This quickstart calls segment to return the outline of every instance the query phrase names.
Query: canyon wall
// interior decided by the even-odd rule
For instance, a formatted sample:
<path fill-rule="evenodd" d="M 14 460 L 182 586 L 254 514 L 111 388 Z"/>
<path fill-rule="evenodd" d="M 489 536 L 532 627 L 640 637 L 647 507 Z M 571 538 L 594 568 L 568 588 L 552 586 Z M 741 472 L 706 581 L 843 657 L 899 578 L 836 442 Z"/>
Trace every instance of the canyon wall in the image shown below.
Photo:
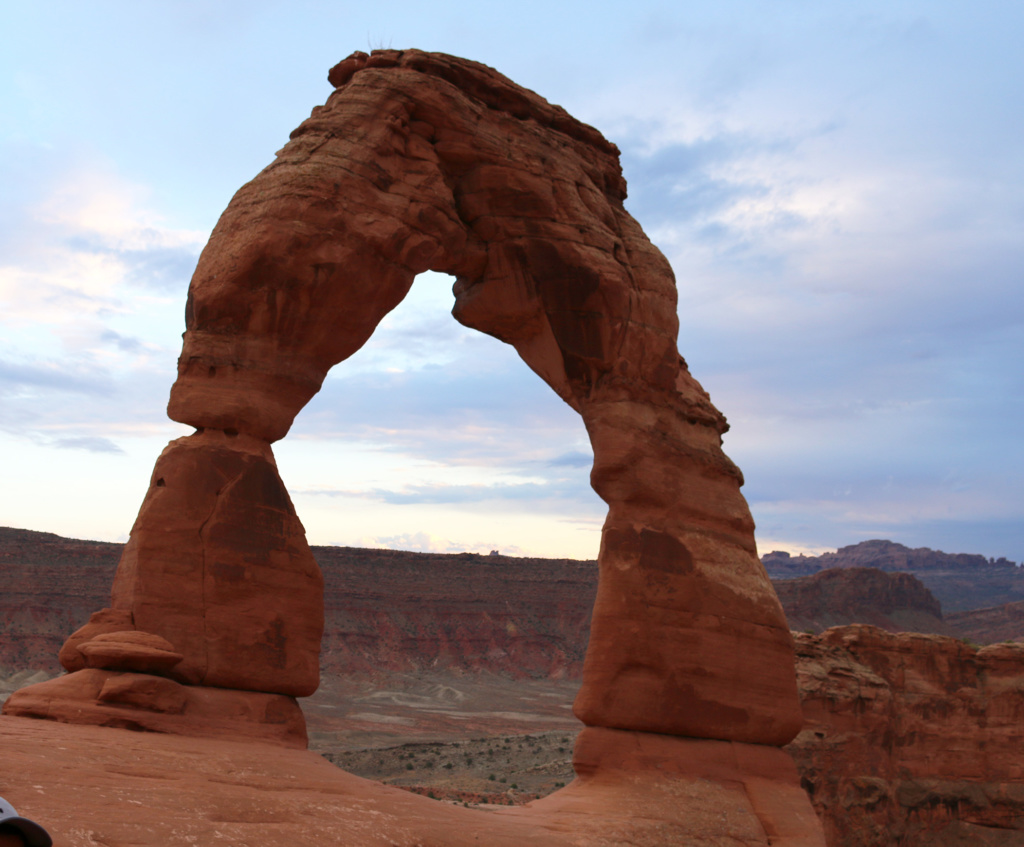
<path fill-rule="evenodd" d="M 337 547 L 311 547 L 324 577 L 325 625 L 320 663 L 323 674 L 365 674 L 446 667 L 491 672 L 514 678 L 579 678 L 586 646 L 597 579 L 596 564 L 591 561 L 429 553 Z M 108 603 L 111 578 L 124 545 L 68 539 L 52 534 L 0 527 L 0 620 L 5 621 L 5 637 L 0 640 L 0 667 L 59 671 L 57 653 L 68 634 L 85 624 L 91 611 Z M 1024 638 L 1024 603 L 943 615 L 934 598 L 912 575 L 852 569 L 824 571 L 808 577 L 773 581 L 792 629 L 803 632 L 851 623 L 869 623 L 890 631 L 928 631 L 982 644 Z"/>
<path fill-rule="evenodd" d="M 946 615 L 945 620 L 947 624 L 955 629 L 961 636 L 974 643 L 983 644 L 1020 640 L 1024 634 L 1024 601 L 1016 601 L 991 607 L 967 610 Z"/>
<path fill-rule="evenodd" d="M 471 554 L 427 554 L 379 549 L 312 547 L 324 577 L 325 625 L 320 666 L 323 674 L 372 676 L 375 672 L 456 669 L 494 673 L 513 678 L 579 678 L 588 639 L 591 610 L 596 592 L 596 564 L 592 561 L 516 558 Z M 87 622 L 92 611 L 109 603 L 111 580 L 124 545 L 62 538 L 56 535 L 0 527 L 0 620 L 4 620 L 4 636 L 0 641 L 0 667 L 60 672 L 57 654 L 68 635 Z"/>
<path fill-rule="evenodd" d="M 400 551 L 331 547 L 312 548 L 325 578 L 325 629 L 321 658 L 322 673 L 371 675 L 377 671 L 444 670 L 453 669 L 494 673 L 513 678 L 580 678 L 596 589 L 595 562 L 482 556 L 477 554 L 423 554 Z"/>
<path fill-rule="evenodd" d="M 832 629 L 820 635 L 797 634 L 798 673 L 805 723 L 802 732 L 787 748 L 797 762 L 803 785 L 824 823 L 829 847 L 947 847 L 1024 844 L 1024 644 L 1000 644 L 977 649 L 949 637 L 909 633 L 893 634 L 863 624 Z"/>
<path fill-rule="evenodd" d="M 13 670 L 40 669 L 55 673 L 61 669 L 56 655 L 67 636 L 85 623 L 94 609 L 108 603 L 111 580 L 124 545 L 65 538 L 51 533 L 0 527 L 0 619 L 3 629 L 0 641 L 0 666 Z"/>

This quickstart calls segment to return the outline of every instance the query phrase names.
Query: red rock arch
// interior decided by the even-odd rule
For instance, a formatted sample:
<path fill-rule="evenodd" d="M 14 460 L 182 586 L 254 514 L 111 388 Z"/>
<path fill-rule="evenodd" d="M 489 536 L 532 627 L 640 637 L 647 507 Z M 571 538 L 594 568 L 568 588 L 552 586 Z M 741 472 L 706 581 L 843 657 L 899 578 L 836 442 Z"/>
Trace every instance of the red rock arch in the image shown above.
<path fill-rule="evenodd" d="M 525 362 L 582 416 L 594 448 L 593 487 L 610 506 L 600 554 L 601 580 L 578 714 L 589 725 L 778 744 L 795 734 L 799 720 L 788 627 L 755 553 L 752 519 L 740 492 L 741 474 L 719 448 L 726 423 L 677 354 L 676 288 L 670 266 L 623 207 L 625 191 L 616 148 L 594 130 L 482 65 L 418 51 L 379 51 L 369 57 L 358 53 L 331 70 L 335 92 L 293 134 L 274 162 L 238 192 L 216 227 L 191 283 L 184 347 L 169 407 L 171 418 L 206 430 L 237 431 L 264 443 L 280 439 L 331 368 L 359 348 L 423 270 L 455 275 L 456 319 L 513 345 Z"/>
<path fill-rule="evenodd" d="M 319 388 L 328 370 L 355 352 L 424 270 L 455 275 L 456 319 L 506 342 L 582 417 L 594 449 L 593 487 L 609 506 L 599 557 L 600 581 L 577 715 L 589 726 L 774 745 L 785 744 L 800 727 L 791 637 L 776 596 L 756 556 L 752 519 L 740 491 L 742 476 L 720 449 L 726 424 L 677 352 L 676 288 L 670 266 L 623 207 L 625 191 L 616 148 L 593 129 L 480 64 L 437 54 L 389 50 L 352 56 L 330 71 L 335 93 L 296 130 L 275 161 L 236 194 L 211 235 L 189 288 L 183 349 L 167 412 L 198 430 L 172 443 L 161 456 L 113 586 L 114 618 L 76 635 L 62 654 L 71 670 L 83 664 L 75 646 L 106 625 L 158 634 L 184 657 L 171 676 L 188 684 L 303 696 L 316 688 L 322 602 L 320 576 L 273 460 L 270 443 L 285 436 L 295 416 Z"/>

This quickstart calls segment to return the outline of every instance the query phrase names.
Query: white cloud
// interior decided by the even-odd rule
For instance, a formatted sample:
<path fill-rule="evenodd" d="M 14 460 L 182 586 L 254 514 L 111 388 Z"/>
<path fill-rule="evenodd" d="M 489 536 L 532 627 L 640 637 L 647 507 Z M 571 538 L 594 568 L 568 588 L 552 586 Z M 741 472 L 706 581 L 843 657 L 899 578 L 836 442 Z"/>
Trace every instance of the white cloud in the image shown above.
<path fill-rule="evenodd" d="M 178 258 L 180 264 L 174 300 L 183 297 L 192 265 L 208 234 L 165 227 L 157 214 L 145 206 L 145 190 L 99 169 L 85 169 L 65 176 L 42 200 L 22 208 L 17 232 L 4 237 L 10 247 L 0 268 L 0 321 L 12 328 L 43 325 L 55 332 L 61 327 L 80 326 L 91 318 L 104 323 L 117 316 L 129 316 L 168 302 L 167 295 L 147 290 L 155 275 L 153 266 L 147 267 L 147 258 L 166 265 Z"/>
<path fill-rule="evenodd" d="M 22 174 L 22 190 L 0 200 L 1 216 L 10 223 L 2 234 L 3 250 L 0 260 L 0 399 L 0 429 L 40 445 L 113 454 L 124 449 L 110 438 L 133 438 L 149 433 L 171 431 L 163 413 L 180 342 L 182 305 L 189 277 L 205 234 L 165 226 L 146 202 L 146 191 L 101 168 L 82 165 L 63 174 Z"/>

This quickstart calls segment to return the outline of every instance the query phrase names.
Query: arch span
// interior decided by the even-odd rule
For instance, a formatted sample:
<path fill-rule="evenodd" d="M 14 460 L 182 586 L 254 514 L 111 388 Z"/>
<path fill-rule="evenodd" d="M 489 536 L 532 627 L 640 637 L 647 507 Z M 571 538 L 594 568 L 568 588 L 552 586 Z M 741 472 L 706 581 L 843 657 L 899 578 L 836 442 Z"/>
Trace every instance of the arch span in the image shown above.
<path fill-rule="evenodd" d="M 197 427 L 197 434 L 171 443 L 161 457 L 114 584 L 113 603 L 139 629 L 163 636 L 184 656 L 177 677 L 192 684 L 299 695 L 315 690 L 321 603 L 319 575 L 276 469 L 270 444 L 286 435 L 295 416 L 319 388 L 328 371 L 363 345 L 384 315 L 404 298 L 416 274 L 429 269 L 456 276 L 454 316 L 461 322 L 513 345 L 526 364 L 582 416 L 594 450 L 592 485 L 609 507 L 599 555 L 600 582 L 577 714 L 589 726 L 774 745 L 788 742 L 800 727 L 791 637 L 777 598 L 756 556 L 752 518 L 740 492 L 741 474 L 720 449 L 726 424 L 677 352 L 676 286 L 670 266 L 623 207 L 626 191 L 616 148 L 595 130 L 482 65 L 438 54 L 389 50 L 353 55 L 330 71 L 335 92 L 298 128 L 272 164 L 237 192 L 212 233 L 189 288 L 183 349 L 167 412 L 173 419 Z"/>

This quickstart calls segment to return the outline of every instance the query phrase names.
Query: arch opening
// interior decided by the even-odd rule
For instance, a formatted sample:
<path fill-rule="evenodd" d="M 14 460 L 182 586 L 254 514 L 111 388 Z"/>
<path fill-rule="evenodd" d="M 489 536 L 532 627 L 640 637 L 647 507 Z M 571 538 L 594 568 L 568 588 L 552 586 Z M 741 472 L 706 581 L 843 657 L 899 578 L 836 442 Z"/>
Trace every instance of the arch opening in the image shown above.
<path fill-rule="evenodd" d="M 418 275 L 405 298 L 382 320 L 363 347 L 328 373 L 322 388 L 298 416 L 288 436 L 274 447 L 277 459 L 311 543 L 451 553 L 462 552 L 592 560 L 597 558 L 604 507 L 589 485 L 590 447 L 579 416 L 530 371 L 510 346 L 460 324 L 451 317 L 453 277 L 429 271 Z"/>

